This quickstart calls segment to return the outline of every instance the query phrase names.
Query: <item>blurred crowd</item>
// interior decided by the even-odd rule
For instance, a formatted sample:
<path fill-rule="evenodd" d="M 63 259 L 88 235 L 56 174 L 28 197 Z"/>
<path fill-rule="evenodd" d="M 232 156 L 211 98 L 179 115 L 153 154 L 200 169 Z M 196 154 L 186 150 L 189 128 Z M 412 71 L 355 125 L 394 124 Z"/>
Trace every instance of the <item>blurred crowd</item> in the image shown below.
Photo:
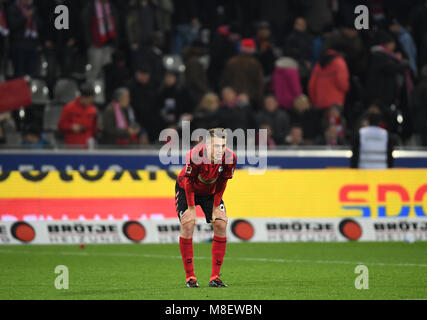
<path fill-rule="evenodd" d="M 127 146 L 159 143 L 159 132 L 165 128 L 181 129 L 182 120 L 190 121 L 191 129 L 219 127 L 234 129 L 267 129 L 268 147 L 315 145 L 333 146 L 349 144 L 356 130 L 367 125 L 370 113 L 380 114 L 382 127 L 395 135 L 401 145 L 427 146 L 427 1 L 375 0 L 130 0 L 0 0 L 0 81 L 27 76 L 44 81 L 52 101 L 59 80 L 67 79 L 77 84 L 80 93 L 59 107 L 55 139 L 70 145 L 92 146 L 98 144 Z M 12 129 L 22 135 L 22 144 L 39 147 L 54 143 L 46 138 L 45 112 L 50 106 L 42 105 L 0 114 L 0 143 L 7 143 L 6 133 Z M 354 7 L 364 3 L 369 9 L 369 30 L 354 29 Z M 62 4 L 69 8 L 69 30 L 55 29 L 55 7 Z M 106 97 L 100 102 L 94 99 L 101 89 Z"/>

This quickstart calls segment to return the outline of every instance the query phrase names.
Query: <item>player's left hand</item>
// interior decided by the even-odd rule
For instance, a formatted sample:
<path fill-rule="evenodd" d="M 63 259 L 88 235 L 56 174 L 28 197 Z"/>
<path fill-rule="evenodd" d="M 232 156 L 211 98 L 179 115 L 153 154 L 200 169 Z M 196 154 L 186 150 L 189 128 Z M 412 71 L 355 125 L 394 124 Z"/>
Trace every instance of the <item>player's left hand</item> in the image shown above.
<path fill-rule="evenodd" d="M 213 215 L 218 215 L 223 213 L 223 209 L 222 211 L 219 206 L 217 207 L 214 206 L 213 209 Z"/>
<path fill-rule="evenodd" d="M 225 212 L 222 208 L 222 206 L 215 207 L 214 205 L 212 213 L 212 219 L 214 222 L 216 218 L 222 220 L 227 223 L 228 221 L 228 220 L 227 216 Z"/>

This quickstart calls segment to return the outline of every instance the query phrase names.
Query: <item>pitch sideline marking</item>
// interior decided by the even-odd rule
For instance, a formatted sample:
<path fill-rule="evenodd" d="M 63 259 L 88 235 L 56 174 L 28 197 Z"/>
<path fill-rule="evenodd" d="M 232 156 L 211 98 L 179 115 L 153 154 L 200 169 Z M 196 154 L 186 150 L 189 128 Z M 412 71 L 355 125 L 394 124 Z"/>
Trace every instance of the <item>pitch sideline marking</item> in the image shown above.
<path fill-rule="evenodd" d="M 427 267 L 427 264 L 399 263 L 368 262 L 358 261 L 344 261 L 322 260 L 311 260 L 289 259 L 260 258 L 231 257 L 226 257 L 227 260 L 249 261 L 260 262 L 294 263 L 307 263 L 330 264 L 351 264 L 349 265 L 360 264 L 382 266 L 416 267 Z M 181 256 L 164 255 L 156 254 L 147 254 L 125 253 L 104 253 L 90 252 L 92 253 L 84 252 L 72 252 L 64 251 L 60 252 L 42 251 L 33 252 L 31 251 L 17 251 L 0 249 L 0 253 L 19 254 L 23 253 L 26 254 L 50 254 L 73 255 L 87 256 L 91 255 L 106 256 L 118 256 L 141 257 L 151 258 L 174 259 L 181 259 Z M 196 259 L 211 259 L 211 257 L 203 256 L 197 256 Z"/>

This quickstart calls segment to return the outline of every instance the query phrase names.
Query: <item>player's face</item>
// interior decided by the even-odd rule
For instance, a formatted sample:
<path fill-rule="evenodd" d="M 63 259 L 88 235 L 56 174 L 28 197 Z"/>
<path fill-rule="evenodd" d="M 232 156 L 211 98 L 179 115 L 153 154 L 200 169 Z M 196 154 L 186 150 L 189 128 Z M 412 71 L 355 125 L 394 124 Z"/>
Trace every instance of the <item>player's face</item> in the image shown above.
<path fill-rule="evenodd" d="M 226 145 L 226 140 L 222 138 L 216 137 L 214 137 L 210 139 L 210 145 L 208 142 L 208 151 L 211 156 L 211 160 L 215 163 L 221 161 L 225 151 Z"/>

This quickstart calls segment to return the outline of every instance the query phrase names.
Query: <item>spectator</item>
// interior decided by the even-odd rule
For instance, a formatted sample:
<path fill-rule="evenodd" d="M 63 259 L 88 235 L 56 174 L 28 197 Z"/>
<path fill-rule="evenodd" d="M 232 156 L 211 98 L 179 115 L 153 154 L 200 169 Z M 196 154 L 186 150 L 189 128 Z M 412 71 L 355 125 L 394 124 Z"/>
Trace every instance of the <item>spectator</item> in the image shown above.
<path fill-rule="evenodd" d="M 410 30 L 413 36 L 413 38 L 419 51 L 418 58 L 419 56 L 418 63 L 419 66 L 423 66 L 427 64 L 427 31 L 426 33 L 427 27 L 427 0 L 424 0 L 422 4 L 414 7 L 411 11 L 409 15 L 409 22 Z"/>
<path fill-rule="evenodd" d="M 232 130 L 241 129 L 246 130 L 250 128 L 253 128 L 255 124 L 255 120 L 252 113 L 252 109 L 249 97 L 246 93 L 242 93 L 236 96 L 235 91 L 231 88 L 223 88 L 223 104 L 221 108 L 221 112 L 219 114 L 220 123 L 220 127 L 228 128 Z"/>
<path fill-rule="evenodd" d="M 11 54 L 14 68 L 14 76 L 17 78 L 27 75 L 32 76 L 35 74 L 36 68 L 37 46 L 39 45 L 39 32 L 40 20 L 37 9 L 35 7 L 32 0 L 17 0 L 8 7 L 8 24 L 10 31 Z"/>
<path fill-rule="evenodd" d="M 347 64 L 350 74 L 361 78 L 365 77 L 365 73 L 367 61 L 367 53 L 363 41 L 358 32 L 354 27 L 354 21 L 347 22 L 339 29 L 326 36 L 324 46 L 325 49 L 331 49 L 339 51 L 343 56 Z"/>
<path fill-rule="evenodd" d="M 164 125 L 164 127 L 168 127 L 170 128 L 175 127 L 182 114 L 189 114 L 193 113 L 194 109 L 189 95 L 185 89 L 180 88 L 177 82 L 177 76 L 173 71 L 168 71 L 165 76 L 163 84 L 159 92 L 158 96 L 158 100 L 157 104 L 161 114 Z"/>
<path fill-rule="evenodd" d="M 185 85 L 184 85 L 192 100 L 192 105 L 198 105 L 201 99 L 209 90 L 209 82 L 207 78 L 206 70 L 200 61 L 200 57 L 201 57 L 203 53 L 203 49 L 200 43 L 196 41 L 190 46 L 185 48 L 183 52 L 183 57 L 185 68 Z"/>
<path fill-rule="evenodd" d="M 421 69 L 421 80 L 414 90 L 412 94 L 411 103 L 411 110 L 414 126 L 415 132 L 420 135 L 422 145 L 427 147 L 427 65 Z"/>
<path fill-rule="evenodd" d="M 136 70 L 133 79 L 129 82 L 127 86 L 130 92 L 133 110 L 134 110 L 136 119 L 140 126 L 146 129 L 151 143 L 157 141 L 158 135 L 161 130 L 160 123 L 161 125 L 160 113 L 156 106 L 156 89 L 151 80 L 151 67 L 145 64 L 141 64 Z"/>
<path fill-rule="evenodd" d="M 44 4 L 42 15 L 45 22 L 43 25 L 44 50 L 48 64 L 47 75 L 47 82 L 51 92 L 53 92 L 53 87 L 58 77 L 70 77 L 73 70 L 73 59 L 79 51 L 78 44 L 79 33 L 80 33 L 79 27 L 80 23 L 77 9 L 72 0 L 47 0 Z M 55 7 L 59 5 L 65 5 L 69 10 L 69 29 L 56 29 L 55 24 L 55 20 L 58 16 L 55 12 Z"/>
<path fill-rule="evenodd" d="M 165 35 L 168 44 L 170 41 L 170 35 L 172 31 L 172 17 L 174 10 L 174 4 L 173 0 L 152 0 L 152 2 L 156 8 L 156 15 L 157 25 L 160 32 Z"/>
<path fill-rule="evenodd" d="M 296 124 L 293 124 L 290 129 L 289 134 L 286 138 L 286 145 L 295 147 L 304 145 L 304 138 L 303 140 L 304 135 L 303 128 L 300 126 Z"/>
<path fill-rule="evenodd" d="M 13 120 L 10 112 L 1 112 L 0 115 L 0 144 L 4 144 L 7 143 L 7 137 L 6 137 L 9 132 L 11 132 L 15 131 L 15 124 Z"/>
<path fill-rule="evenodd" d="M 29 127 L 24 130 L 23 138 L 22 143 L 24 146 L 33 149 L 43 149 L 47 148 L 51 146 L 47 140 L 45 135 L 40 127 L 36 125 L 30 125 Z"/>
<path fill-rule="evenodd" d="M 6 18 L 7 13 L 5 4 L 6 0 L 0 0 L 0 81 L 2 81 L 1 77 L 3 77 L 3 79 L 6 72 L 7 53 L 9 49 L 9 33 L 10 33 Z"/>
<path fill-rule="evenodd" d="M 338 105 L 333 105 L 327 112 L 324 120 L 324 124 L 323 126 L 324 128 L 328 128 L 331 126 L 335 126 L 334 130 L 341 139 L 344 139 L 345 135 L 346 126 L 345 125 L 345 120 L 343 116 L 342 115 L 342 108 Z"/>
<path fill-rule="evenodd" d="M 192 129 L 193 130 L 201 128 L 206 129 L 218 127 L 220 123 L 218 119 L 218 113 L 220 104 L 219 97 L 214 93 L 206 93 L 201 100 L 199 105 L 194 113 L 193 119 L 191 123 Z"/>
<path fill-rule="evenodd" d="M 286 0 L 270 0 L 266 1 L 254 1 L 260 8 L 256 10 L 260 12 L 255 12 L 261 20 L 268 21 L 271 27 L 272 36 L 279 41 L 279 45 L 283 45 L 282 44 L 285 32 L 286 33 L 292 19 L 292 6 L 294 1 Z M 249 6 L 247 3 L 252 1 L 246 1 L 244 6 Z"/>
<path fill-rule="evenodd" d="M 238 100 L 236 91 L 232 88 L 230 87 L 226 87 L 222 89 L 221 94 L 222 102 L 221 100 L 221 105 L 222 107 L 231 108 L 235 108 L 237 104 Z"/>
<path fill-rule="evenodd" d="M 196 40 L 200 26 L 200 22 L 198 16 L 198 5 L 196 0 L 174 0 L 174 7 L 173 20 L 175 29 L 175 33 L 173 41 L 173 45 L 172 54 L 180 55 L 185 47 L 190 45 Z"/>
<path fill-rule="evenodd" d="M 280 107 L 288 110 L 288 109 L 292 108 L 295 98 L 302 94 L 302 89 L 298 69 L 298 65 L 297 61 L 290 57 L 282 57 L 276 61 L 276 66 L 273 75 L 272 87 Z"/>
<path fill-rule="evenodd" d="M 380 45 L 373 46 L 371 49 L 371 54 L 366 83 L 367 92 L 369 101 L 378 101 L 382 109 L 388 108 L 393 104 L 397 105 L 397 101 L 400 96 L 402 88 L 398 83 L 398 77 L 403 78 L 410 65 L 402 59 L 400 53 L 395 53 L 396 44 L 392 36 L 386 33 L 382 33 L 380 36 Z M 410 77 L 406 77 L 406 81 L 412 82 L 411 81 Z"/>
<path fill-rule="evenodd" d="M 256 40 L 257 48 L 257 52 L 256 56 L 258 60 L 261 64 L 264 72 L 264 76 L 266 80 L 266 82 L 269 81 L 274 69 L 276 57 L 273 48 L 273 42 L 271 36 L 271 32 L 269 23 L 265 21 L 257 23 Z"/>
<path fill-rule="evenodd" d="M 84 27 L 85 41 L 88 50 L 87 52 L 89 63 L 91 66 L 90 72 L 88 74 L 88 80 L 93 81 L 99 77 L 103 66 L 111 62 L 111 58 L 114 48 L 118 46 L 118 42 L 120 37 L 119 19 L 116 8 L 110 0 L 90 0 L 83 10 L 82 17 L 82 22 Z"/>
<path fill-rule="evenodd" d="M 164 39 L 163 35 L 159 32 L 155 32 L 150 35 L 149 41 L 147 44 L 131 54 L 131 68 L 136 69 L 142 64 L 149 65 L 151 70 L 151 75 L 150 79 L 154 87 L 159 87 L 163 80 L 165 72 L 163 61 L 163 55 L 162 48 L 164 44 Z"/>
<path fill-rule="evenodd" d="M 310 78 L 308 88 L 310 99 L 315 107 L 321 109 L 327 109 L 336 104 L 344 107 L 345 98 L 349 88 L 349 72 L 344 58 L 337 52 L 329 48 L 322 56 L 318 63 L 316 63 Z"/>
<path fill-rule="evenodd" d="M 387 125 L 383 118 L 382 112 L 381 111 L 381 107 L 376 103 L 374 102 L 369 105 L 368 109 L 364 112 L 363 113 L 356 122 L 354 128 L 355 126 L 356 130 L 360 129 L 361 127 L 366 126 L 369 124 L 368 117 L 369 119 L 369 115 L 374 113 L 379 115 L 380 119 L 379 126 L 380 128 L 387 129 Z"/>
<path fill-rule="evenodd" d="M 135 115 L 131 106 L 130 105 L 130 94 L 128 88 L 118 88 L 114 93 L 113 101 L 109 104 L 103 114 L 103 134 L 102 138 L 104 144 L 115 145 L 147 144 L 149 141 L 148 136 L 145 129 L 141 128 L 136 121 Z"/>
<path fill-rule="evenodd" d="M 391 23 L 389 26 L 390 31 L 397 36 L 398 41 L 406 56 L 409 59 L 410 67 L 415 76 L 418 72 L 417 65 L 417 49 L 410 33 L 401 25 L 397 19 L 392 19 Z"/>
<path fill-rule="evenodd" d="M 210 62 L 208 70 L 209 79 L 212 87 L 216 90 L 218 90 L 220 79 L 225 67 L 226 63 L 230 59 L 238 53 L 238 48 L 240 43 L 241 35 L 239 27 L 235 24 L 230 25 L 223 25 L 219 27 L 217 31 L 214 35 L 211 44 L 209 52 L 210 58 Z"/>
<path fill-rule="evenodd" d="M 321 133 L 320 125 L 319 116 L 317 111 L 311 107 L 310 101 L 306 95 L 301 95 L 295 99 L 294 104 L 294 108 L 289 110 L 290 118 L 291 125 L 296 125 L 300 126 L 303 130 L 304 134 L 304 141 L 308 144 L 312 144 L 317 137 Z"/>
<path fill-rule="evenodd" d="M 259 125 L 259 129 L 262 130 L 266 130 L 267 146 L 269 149 L 273 149 L 276 147 L 276 143 L 274 139 L 273 138 L 274 133 L 270 125 L 266 124 L 267 123 L 263 123 Z M 258 138 L 259 140 L 259 137 Z"/>
<path fill-rule="evenodd" d="M 340 134 L 340 131 L 337 125 L 331 124 L 329 124 L 325 130 L 324 135 L 317 139 L 317 144 L 322 145 L 331 146 L 344 145 L 345 143 L 343 138 Z"/>
<path fill-rule="evenodd" d="M 126 64 L 126 58 L 124 52 L 118 50 L 113 53 L 112 58 L 112 62 L 104 66 L 104 72 L 106 100 L 111 101 L 113 97 L 112 97 L 115 90 L 126 85 L 126 83 L 130 80 L 131 76 L 128 68 Z"/>
<path fill-rule="evenodd" d="M 332 20 L 333 18 L 329 0 L 318 0 L 314 1 L 308 0 L 302 0 L 301 3 L 305 8 L 304 13 L 304 17 L 308 24 L 309 29 L 312 33 L 317 34 L 321 33 L 325 28 L 328 25 L 332 24 Z"/>
<path fill-rule="evenodd" d="M 252 104 L 258 107 L 263 96 L 264 88 L 263 71 L 261 65 L 254 56 L 256 48 L 255 41 L 252 39 L 243 39 L 241 42 L 241 53 L 230 59 L 227 63 L 222 76 L 220 86 L 221 88 L 229 86 L 235 89 L 238 94 L 243 93 L 248 93 Z"/>
<path fill-rule="evenodd" d="M 302 17 L 297 17 L 294 23 L 292 32 L 287 36 L 283 50 L 284 55 L 292 58 L 297 60 L 300 74 L 302 79 L 303 79 L 303 83 L 307 84 L 311 69 L 311 62 L 313 55 L 313 42 L 314 38 L 307 30 L 307 25 L 306 20 Z"/>
<path fill-rule="evenodd" d="M 97 110 L 93 103 L 95 94 L 93 85 L 89 83 L 86 83 L 82 85 L 80 92 L 80 96 L 73 101 L 67 104 L 63 109 L 60 118 L 58 126 L 59 131 L 64 135 L 64 140 L 67 145 L 76 145 L 89 147 L 93 144 L 97 130 Z"/>
<path fill-rule="evenodd" d="M 380 119 L 379 115 L 375 113 L 371 113 L 369 116 L 369 125 L 358 130 L 353 142 L 352 149 L 351 168 L 372 169 L 382 169 L 391 168 L 393 165 L 393 158 L 392 154 L 395 142 L 393 137 L 384 129 L 383 129 L 378 126 Z"/>
<path fill-rule="evenodd" d="M 256 117 L 257 123 L 261 129 L 261 125 L 268 125 L 271 131 L 271 136 L 274 141 L 276 145 L 281 145 L 285 144 L 285 139 L 289 132 L 290 126 L 290 120 L 288 115 L 282 110 L 278 109 L 278 103 L 274 95 L 270 94 L 264 98 L 264 106 L 263 110 L 259 111 Z"/>
<path fill-rule="evenodd" d="M 131 50 L 135 52 L 143 46 L 148 44 L 150 36 L 153 32 L 157 30 L 158 25 L 157 22 L 156 9 L 152 3 L 148 0 L 134 0 L 130 2 L 129 7 L 127 14 L 126 21 L 126 31 L 129 45 Z"/>

